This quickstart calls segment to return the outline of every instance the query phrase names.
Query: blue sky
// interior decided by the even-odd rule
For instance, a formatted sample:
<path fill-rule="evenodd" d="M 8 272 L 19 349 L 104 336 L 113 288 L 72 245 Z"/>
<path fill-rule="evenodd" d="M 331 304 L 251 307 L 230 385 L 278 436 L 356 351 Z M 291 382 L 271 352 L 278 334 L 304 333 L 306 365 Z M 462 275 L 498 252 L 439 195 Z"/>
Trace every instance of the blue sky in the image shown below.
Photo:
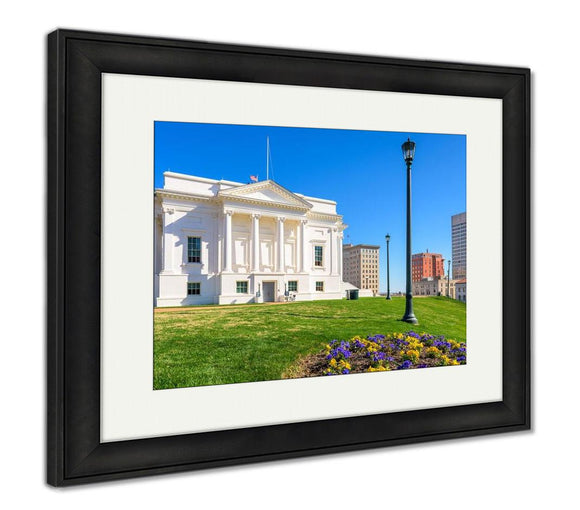
<path fill-rule="evenodd" d="M 266 180 L 266 137 L 270 138 L 271 158 L 270 178 L 293 192 L 337 201 L 337 209 L 348 227 L 345 231 L 345 242 L 375 244 L 380 246 L 380 291 L 386 290 L 386 255 L 385 234 L 390 233 L 391 292 L 405 289 L 406 172 L 400 145 L 410 136 L 417 144 L 412 173 L 413 210 L 412 215 L 413 253 L 429 250 L 449 259 L 451 255 L 451 215 L 466 211 L 465 183 L 466 139 L 465 135 L 388 132 L 186 123 L 155 122 L 155 188 L 163 187 L 163 172 L 170 171 L 216 179 L 249 182 L 249 176 L 258 174 L 260 180 Z"/>

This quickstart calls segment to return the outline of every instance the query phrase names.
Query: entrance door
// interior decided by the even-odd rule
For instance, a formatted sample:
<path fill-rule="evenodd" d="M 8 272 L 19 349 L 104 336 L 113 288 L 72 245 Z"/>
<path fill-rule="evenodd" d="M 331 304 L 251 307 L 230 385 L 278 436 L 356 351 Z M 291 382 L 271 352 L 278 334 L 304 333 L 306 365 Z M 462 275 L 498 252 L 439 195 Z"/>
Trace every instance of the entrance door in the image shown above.
<path fill-rule="evenodd" d="M 274 302 L 275 300 L 275 282 L 264 282 L 262 283 L 263 293 L 263 298 L 264 302 Z"/>

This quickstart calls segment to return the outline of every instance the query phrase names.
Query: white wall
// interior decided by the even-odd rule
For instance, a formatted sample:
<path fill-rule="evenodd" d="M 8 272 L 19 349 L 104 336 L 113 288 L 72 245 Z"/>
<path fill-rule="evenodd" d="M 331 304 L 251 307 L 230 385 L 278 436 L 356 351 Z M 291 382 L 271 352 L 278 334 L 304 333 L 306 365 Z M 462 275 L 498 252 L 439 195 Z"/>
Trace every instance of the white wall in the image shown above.
<path fill-rule="evenodd" d="M 99 4 L 56 0 L 32 5 L 23 3 L 6 5 L 2 36 L 2 82 L 3 226 L 1 297 L 3 360 L 0 371 L 2 398 L 2 500 L 6 508 L 93 509 L 132 507 L 137 509 L 187 507 L 196 508 L 331 508 L 339 499 L 344 507 L 364 506 L 442 509 L 459 508 L 572 508 L 576 490 L 578 447 L 577 426 L 578 379 L 576 361 L 578 291 L 572 286 L 555 283 L 561 251 L 572 252 L 579 245 L 566 218 L 577 217 L 578 168 L 576 149 L 579 117 L 577 16 L 572 13 L 573 2 L 440 1 L 319 3 L 297 0 L 287 4 L 251 1 L 123 2 L 103 0 Z M 56 27 L 81 29 L 430 59 L 528 66 L 534 70 L 534 320 L 534 432 L 521 433 L 403 447 L 161 477 L 57 491 L 44 486 L 44 256 L 41 249 L 44 233 L 44 35 Z"/>

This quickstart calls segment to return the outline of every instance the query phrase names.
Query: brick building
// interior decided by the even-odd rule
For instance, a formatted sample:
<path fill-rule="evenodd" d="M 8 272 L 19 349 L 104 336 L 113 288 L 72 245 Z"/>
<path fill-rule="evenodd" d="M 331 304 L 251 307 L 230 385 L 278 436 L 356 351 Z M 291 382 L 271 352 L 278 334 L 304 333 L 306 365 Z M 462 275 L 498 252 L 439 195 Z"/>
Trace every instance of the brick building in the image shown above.
<path fill-rule="evenodd" d="M 427 278 L 439 278 L 445 276 L 444 261 L 441 254 L 431 253 L 427 252 L 414 254 L 412 256 L 412 282 L 418 282 Z"/>

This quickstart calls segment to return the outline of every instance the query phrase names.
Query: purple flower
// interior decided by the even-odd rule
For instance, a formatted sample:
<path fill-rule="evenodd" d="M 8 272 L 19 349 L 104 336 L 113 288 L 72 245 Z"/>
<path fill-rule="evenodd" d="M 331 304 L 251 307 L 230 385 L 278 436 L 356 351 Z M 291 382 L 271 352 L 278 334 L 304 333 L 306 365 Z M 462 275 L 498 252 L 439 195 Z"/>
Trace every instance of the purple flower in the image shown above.
<path fill-rule="evenodd" d="M 435 340 L 433 343 L 434 346 L 437 347 L 442 350 L 445 351 L 451 348 L 451 343 L 446 341 L 439 340 Z"/>
<path fill-rule="evenodd" d="M 347 347 L 343 347 L 341 342 L 341 346 L 330 350 L 330 352 L 326 357 L 327 361 L 333 358 L 337 358 L 337 359 L 341 357 L 348 358 L 350 357 L 352 353 L 348 349 Z M 348 343 L 344 345 L 349 345 Z"/>
<path fill-rule="evenodd" d="M 346 368 L 345 367 L 342 371 L 342 374 L 349 374 L 350 372 L 350 370 Z"/>
<path fill-rule="evenodd" d="M 373 352 L 371 356 L 372 361 L 375 362 L 386 359 L 386 354 L 383 352 Z"/>
<path fill-rule="evenodd" d="M 412 366 L 412 362 L 408 360 L 404 361 L 397 369 L 398 370 L 404 369 L 408 369 Z"/>

